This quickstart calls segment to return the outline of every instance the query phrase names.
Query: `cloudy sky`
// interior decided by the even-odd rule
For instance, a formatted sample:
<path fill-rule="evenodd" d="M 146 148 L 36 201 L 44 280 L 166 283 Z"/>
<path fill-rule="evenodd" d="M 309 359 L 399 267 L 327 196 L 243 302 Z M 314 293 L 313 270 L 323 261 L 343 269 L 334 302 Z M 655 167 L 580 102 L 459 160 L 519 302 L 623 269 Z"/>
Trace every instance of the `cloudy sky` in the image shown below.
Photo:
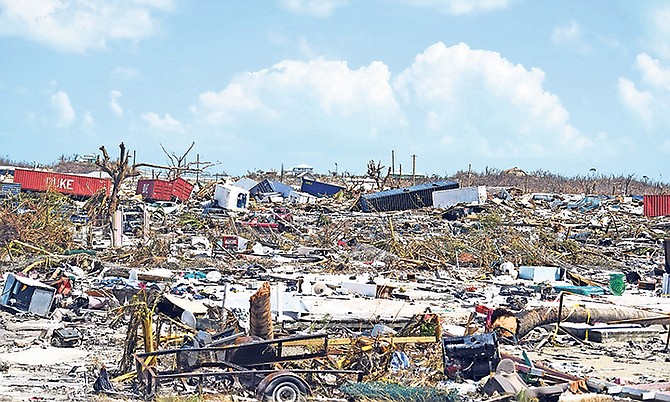
<path fill-rule="evenodd" d="M 587 174 L 592 167 L 602 174 L 634 174 L 667 181 L 670 156 L 670 5 L 667 1 L 591 0 L 266 0 L 261 2 L 233 0 L 0 0 L 0 155 L 22 161 L 52 162 L 62 155 L 94 153 L 103 144 L 115 155 L 121 141 L 137 152 L 138 161 L 164 163 L 166 159 L 161 147 L 181 155 L 194 140 L 193 157 L 222 163 L 215 170 L 236 174 L 259 169 L 277 169 L 307 163 L 321 172 L 335 170 L 362 173 L 371 158 L 390 166 L 392 149 L 406 173 L 411 170 L 411 155 L 416 155 L 417 171 L 430 174 L 450 174 L 457 170 L 518 167 L 528 170 L 540 169 L 570 175 Z"/>

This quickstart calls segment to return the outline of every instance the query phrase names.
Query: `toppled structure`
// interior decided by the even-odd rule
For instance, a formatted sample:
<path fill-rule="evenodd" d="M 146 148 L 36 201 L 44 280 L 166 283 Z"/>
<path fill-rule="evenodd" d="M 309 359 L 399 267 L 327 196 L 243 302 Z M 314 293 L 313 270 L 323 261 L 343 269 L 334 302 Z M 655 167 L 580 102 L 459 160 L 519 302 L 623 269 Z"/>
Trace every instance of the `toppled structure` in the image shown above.
<path fill-rule="evenodd" d="M 388 190 L 366 195 L 360 196 L 360 211 L 368 212 L 401 211 L 429 207 L 433 207 L 433 193 L 437 191 L 455 189 L 459 187 L 458 183 L 446 181 L 416 185 L 404 188 Z"/>

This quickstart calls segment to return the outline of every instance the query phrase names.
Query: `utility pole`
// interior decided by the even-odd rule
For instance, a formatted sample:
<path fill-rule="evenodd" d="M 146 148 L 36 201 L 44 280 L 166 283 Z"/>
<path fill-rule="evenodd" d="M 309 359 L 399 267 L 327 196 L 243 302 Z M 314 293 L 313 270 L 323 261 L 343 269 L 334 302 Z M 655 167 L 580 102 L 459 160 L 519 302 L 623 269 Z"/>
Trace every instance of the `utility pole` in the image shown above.
<path fill-rule="evenodd" d="M 415 185 L 416 166 L 416 159 L 417 155 L 416 154 L 412 154 L 414 155 L 411 155 L 412 159 L 412 184 Z"/>
<path fill-rule="evenodd" d="M 196 163 L 195 161 L 196 167 L 196 184 L 199 184 L 199 174 L 200 162 L 199 153 L 197 153 L 196 156 Z"/>
<path fill-rule="evenodd" d="M 394 150 L 391 150 L 391 156 L 392 172 L 393 177 L 395 174 L 395 157 Z"/>

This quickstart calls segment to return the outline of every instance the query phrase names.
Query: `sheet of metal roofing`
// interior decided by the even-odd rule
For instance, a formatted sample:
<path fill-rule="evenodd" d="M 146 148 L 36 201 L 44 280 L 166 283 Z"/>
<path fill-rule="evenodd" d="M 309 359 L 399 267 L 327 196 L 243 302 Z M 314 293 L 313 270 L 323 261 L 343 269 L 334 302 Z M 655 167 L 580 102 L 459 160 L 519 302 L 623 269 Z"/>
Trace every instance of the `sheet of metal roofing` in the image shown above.
<path fill-rule="evenodd" d="M 360 207 L 363 212 L 375 212 L 392 211 L 414 209 L 425 207 L 429 207 L 433 205 L 432 192 L 442 190 L 454 189 L 459 187 L 458 183 L 449 181 L 440 181 L 436 182 L 422 184 L 404 188 L 388 190 L 372 194 L 361 196 L 360 201 Z"/>
<path fill-rule="evenodd" d="M 665 216 L 670 216 L 670 195 L 644 195 L 643 202 L 643 209 L 644 215 L 648 217 Z"/>

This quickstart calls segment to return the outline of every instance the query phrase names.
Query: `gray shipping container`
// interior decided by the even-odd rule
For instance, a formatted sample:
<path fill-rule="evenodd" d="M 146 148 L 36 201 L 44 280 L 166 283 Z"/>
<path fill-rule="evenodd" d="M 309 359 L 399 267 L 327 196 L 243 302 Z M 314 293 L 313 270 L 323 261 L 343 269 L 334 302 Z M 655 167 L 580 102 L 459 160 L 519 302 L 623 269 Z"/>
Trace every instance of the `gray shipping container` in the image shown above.
<path fill-rule="evenodd" d="M 432 195 L 433 199 L 433 207 L 438 208 L 449 208 L 458 204 L 463 204 L 480 205 L 485 203 L 487 197 L 486 186 L 479 186 L 477 187 L 466 187 L 455 189 L 435 191 Z"/>

